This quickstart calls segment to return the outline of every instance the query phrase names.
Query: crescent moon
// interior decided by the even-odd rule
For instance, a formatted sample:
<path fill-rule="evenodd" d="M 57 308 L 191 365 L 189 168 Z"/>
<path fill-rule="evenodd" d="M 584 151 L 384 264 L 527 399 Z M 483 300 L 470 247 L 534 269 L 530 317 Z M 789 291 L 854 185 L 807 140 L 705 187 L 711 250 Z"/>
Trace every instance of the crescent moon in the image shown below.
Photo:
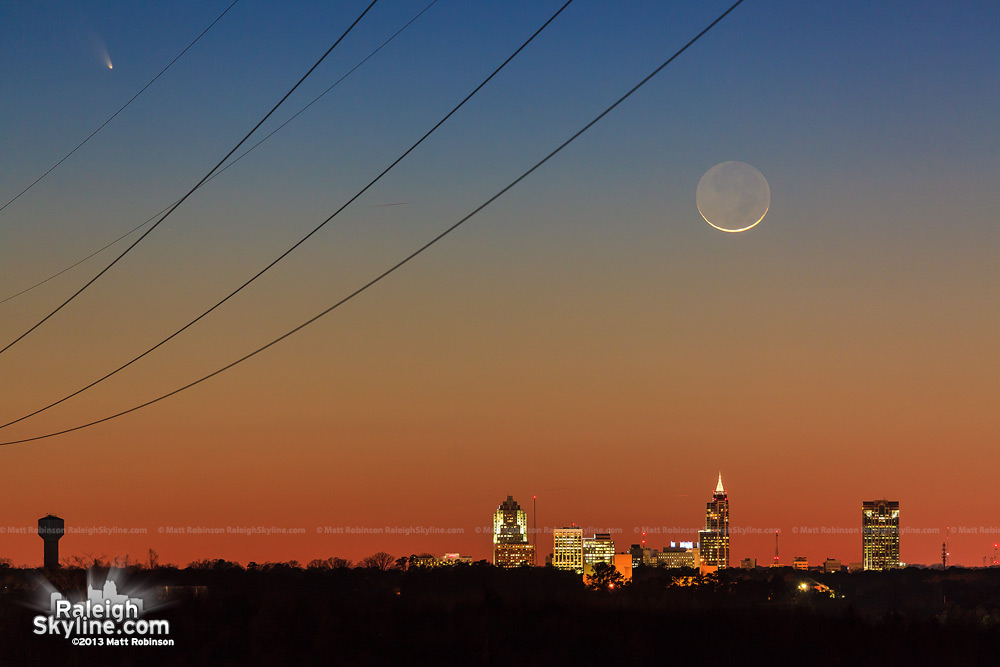
<path fill-rule="evenodd" d="M 710 225 L 717 230 L 729 233 L 737 233 L 747 231 L 761 222 L 768 212 L 770 204 L 770 190 L 767 181 L 757 169 L 746 163 L 735 161 L 727 161 L 714 166 L 703 175 L 698 184 L 696 194 L 696 205 L 701 216 Z"/>

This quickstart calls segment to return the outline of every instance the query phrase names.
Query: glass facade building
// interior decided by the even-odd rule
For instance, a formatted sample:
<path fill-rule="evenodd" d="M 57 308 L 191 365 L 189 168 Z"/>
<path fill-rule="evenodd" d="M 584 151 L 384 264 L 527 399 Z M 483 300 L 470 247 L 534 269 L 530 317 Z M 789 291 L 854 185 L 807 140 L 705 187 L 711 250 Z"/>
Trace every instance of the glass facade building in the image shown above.
<path fill-rule="evenodd" d="M 862 512 L 862 531 L 863 565 L 864 570 L 882 570 L 900 568 L 899 501 L 880 500 L 863 501 Z"/>
<path fill-rule="evenodd" d="M 552 565 L 558 569 L 571 570 L 583 575 L 583 529 L 576 527 L 564 527 L 553 530 L 553 550 Z"/>
<path fill-rule="evenodd" d="M 602 562 L 612 565 L 614 565 L 615 548 L 614 543 L 609 533 L 603 534 L 596 534 L 592 537 L 583 537 L 583 552 L 584 568 L 591 568 L 596 564 Z"/>
<path fill-rule="evenodd" d="M 527 537 L 527 518 L 526 514 L 509 494 L 507 499 L 501 503 L 494 515 L 493 547 L 493 564 L 499 567 L 509 568 L 535 564 L 535 546 L 529 543 Z"/>
<path fill-rule="evenodd" d="M 720 568 L 720 569 L 729 567 L 730 542 L 729 537 L 729 505 L 727 493 L 723 486 L 720 473 L 718 483 L 711 500 L 706 507 L 706 530 L 699 531 L 700 557 L 703 565 Z"/>

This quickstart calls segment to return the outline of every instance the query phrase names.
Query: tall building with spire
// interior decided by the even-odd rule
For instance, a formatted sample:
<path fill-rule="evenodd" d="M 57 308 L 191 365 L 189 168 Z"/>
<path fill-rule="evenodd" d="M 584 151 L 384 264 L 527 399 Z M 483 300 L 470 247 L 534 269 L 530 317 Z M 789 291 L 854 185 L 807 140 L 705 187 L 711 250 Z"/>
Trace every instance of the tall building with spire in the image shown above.
<path fill-rule="evenodd" d="M 523 565 L 533 565 L 535 561 L 535 547 L 527 541 L 527 519 L 526 514 L 509 494 L 506 500 L 501 503 L 494 515 L 493 547 L 493 564 L 499 567 L 511 568 Z"/>
<path fill-rule="evenodd" d="M 730 544 L 729 539 L 729 505 L 727 493 L 723 485 L 720 472 L 718 482 L 711 501 L 706 506 L 706 528 L 699 532 L 700 557 L 703 565 L 714 567 L 721 569 L 729 567 Z"/>
<path fill-rule="evenodd" d="M 863 501 L 862 514 L 862 530 L 863 566 L 864 570 L 880 570 L 900 568 L 899 501 L 880 500 Z"/>

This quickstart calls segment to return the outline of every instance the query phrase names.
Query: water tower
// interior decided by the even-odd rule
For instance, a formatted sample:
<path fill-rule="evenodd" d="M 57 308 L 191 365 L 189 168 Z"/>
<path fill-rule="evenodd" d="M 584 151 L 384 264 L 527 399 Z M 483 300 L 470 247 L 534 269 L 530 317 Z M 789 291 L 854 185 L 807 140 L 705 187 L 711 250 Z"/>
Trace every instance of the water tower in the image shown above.
<path fill-rule="evenodd" d="M 44 568 L 50 570 L 59 568 L 58 547 L 58 542 L 64 533 L 64 520 L 60 518 L 50 514 L 38 520 L 38 533 L 44 542 Z"/>

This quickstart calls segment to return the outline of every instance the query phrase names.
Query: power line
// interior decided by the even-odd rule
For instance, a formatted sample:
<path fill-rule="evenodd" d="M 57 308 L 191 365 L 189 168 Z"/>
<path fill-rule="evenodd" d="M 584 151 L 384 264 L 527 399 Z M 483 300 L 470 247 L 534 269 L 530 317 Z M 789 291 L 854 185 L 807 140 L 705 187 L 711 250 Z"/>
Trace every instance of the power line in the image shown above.
<path fill-rule="evenodd" d="M 51 275 L 1 300 L 0 304 L 10 301 L 60 276 L 108 249 L 147 225 L 170 208 L 168 206 L 135 227 L 116 238 L 99 249 L 80 259 Z"/>
<path fill-rule="evenodd" d="M 110 263 L 61 304 L 38 322 L 0 350 L 1 355 L 40 326 L 78 296 L 102 276 L 141 242 L 154 230 L 216 171 L 281 105 L 322 62 L 378 1 L 373 0 L 347 29 L 319 59 L 281 99 L 226 155 L 190 190 L 180 199 L 171 206 L 168 211 L 136 240 Z"/>
<path fill-rule="evenodd" d="M 116 374 L 159 348 L 207 316 L 249 285 L 281 261 L 326 225 L 374 185 L 422 143 L 460 109 L 554 21 L 574 0 L 567 0 L 557 11 L 504 61 L 419 139 L 328 217 L 257 273 L 193 320 L 139 355 L 93 382 L 58 400 L 21 417 L 0 425 L 0 429 L 13 425 L 47 410 L 84 392 Z"/>
<path fill-rule="evenodd" d="M 428 4 L 397 31 L 372 51 L 363 59 L 298 111 L 244 152 L 213 174 L 205 181 L 206 185 L 241 160 L 308 109 L 331 91 L 391 42 L 433 6 L 439 0 L 432 0 Z M 92 253 L 57 272 L 11 295 L 0 300 L 0 305 L 14 299 L 52 280 L 76 267 L 113 246 L 147 225 L 169 209 L 170 205 Z"/>
<path fill-rule="evenodd" d="M 46 434 L 12 441 L 0 442 L 0 446 L 26 443 L 69 433 L 100 424 L 145 408 L 182 392 L 225 372 L 290 337 L 366 291 L 402 267 L 447 236 L 521 182 L 596 124 L 647 83 L 733 11 L 744 0 L 738 0 L 682 47 L 624 94 L 556 148 L 491 197 L 462 218 L 380 274 L 324 310 L 281 336 L 215 371 L 172 391 L 123 411 L 77 426 Z"/>
<path fill-rule="evenodd" d="M 0 208 L 0 213 L 32 188 L 58 167 L 91 139 L 116 117 L 148 88 L 191 48 L 220 20 L 226 15 L 239 0 L 235 0 L 213 21 L 186 47 L 157 74 L 122 106 L 73 149 L 21 191 Z"/>

